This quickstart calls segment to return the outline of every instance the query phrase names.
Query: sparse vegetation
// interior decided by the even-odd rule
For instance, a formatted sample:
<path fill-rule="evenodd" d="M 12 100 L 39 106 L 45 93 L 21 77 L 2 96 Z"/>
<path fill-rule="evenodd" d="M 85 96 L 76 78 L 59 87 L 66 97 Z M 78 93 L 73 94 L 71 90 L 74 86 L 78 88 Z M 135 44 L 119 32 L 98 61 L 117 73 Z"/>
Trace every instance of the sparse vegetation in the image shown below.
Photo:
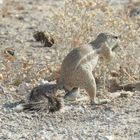
<path fill-rule="evenodd" d="M 130 13 L 135 6 L 140 6 L 140 2 L 136 2 L 132 0 L 128 3 L 124 4 L 118 4 L 114 5 L 106 1 L 98 0 L 99 1 L 91 0 L 73 0 L 47 1 L 43 0 L 39 1 L 23 0 L 19 1 L 15 0 L 3 0 L 3 4 L 0 4 L 1 11 L 0 16 L 0 97 L 2 111 L 0 112 L 2 118 L 5 119 L 4 114 L 3 104 L 20 99 L 29 94 L 29 92 L 40 80 L 45 79 L 49 81 L 58 80 L 61 64 L 64 57 L 72 48 L 80 46 L 93 40 L 99 32 L 109 32 L 120 36 L 120 47 L 117 51 L 116 57 L 109 66 L 105 67 L 103 63 L 98 65 L 95 72 L 98 82 L 100 93 L 108 92 L 108 89 L 111 84 L 113 78 L 118 81 L 118 85 L 135 83 L 140 81 L 140 15 L 138 12 L 136 16 L 130 15 Z M 140 112 L 139 107 L 139 94 L 135 94 L 131 102 L 130 99 L 119 99 L 100 110 L 100 109 L 95 110 L 82 108 L 82 110 L 88 114 L 85 120 L 90 119 L 94 121 L 93 126 L 97 129 L 104 132 L 93 131 L 96 133 L 101 134 L 101 136 L 96 135 L 97 139 L 104 139 L 103 135 L 106 133 L 113 135 L 109 131 L 114 128 L 114 123 L 108 124 L 109 120 L 105 119 L 109 116 L 102 110 L 111 107 L 109 119 L 113 119 L 111 112 L 117 112 L 119 117 L 117 121 L 117 127 L 121 126 L 120 130 L 113 131 L 113 133 L 118 139 L 125 138 L 135 139 L 135 131 L 137 137 L 140 137 L 138 133 L 140 131 L 138 127 L 135 129 L 135 125 L 138 125 L 138 113 Z M 54 45 L 50 48 L 42 48 L 40 43 L 34 41 L 33 34 L 36 31 L 45 31 L 49 32 L 54 40 Z M 131 128 L 134 128 L 134 132 L 128 132 L 132 130 L 128 124 L 127 134 L 123 133 L 124 129 L 123 126 L 129 121 L 133 123 Z M 69 118 L 69 112 L 67 112 L 65 118 L 70 120 L 73 119 L 78 110 L 78 108 Z M 129 113 L 125 114 L 129 107 L 134 116 L 135 121 L 130 118 Z M 106 126 L 102 126 L 100 125 L 102 121 L 107 123 L 108 127 L 107 131 L 105 130 Z M 22 117 L 27 116 L 23 113 L 20 117 L 21 124 Z M 120 115 L 120 110 L 123 112 L 126 117 Z M 59 119 L 63 119 L 64 118 L 58 113 Z M 54 116 L 52 115 L 48 115 L 47 119 Z M 82 118 L 76 119 L 78 123 Z M 136 108 L 135 113 L 133 112 L 133 108 Z M 102 117 L 98 120 L 96 117 Z M 94 128 L 93 127 L 86 125 L 90 128 Z M 125 123 L 122 127 L 121 123 Z M 32 118 L 32 115 L 27 114 Z M 10 123 L 7 117 L 6 120 Z M 84 125 L 80 128 L 83 129 Z M 106 93 L 105 96 L 109 96 Z M 122 117 L 124 120 L 121 121 Z M 85 133 L 86 138 L 88 137 Z M 105 115 L 102 114 L 103 111 Z M 92 116 L 95 115 L 95 118 Z"/>

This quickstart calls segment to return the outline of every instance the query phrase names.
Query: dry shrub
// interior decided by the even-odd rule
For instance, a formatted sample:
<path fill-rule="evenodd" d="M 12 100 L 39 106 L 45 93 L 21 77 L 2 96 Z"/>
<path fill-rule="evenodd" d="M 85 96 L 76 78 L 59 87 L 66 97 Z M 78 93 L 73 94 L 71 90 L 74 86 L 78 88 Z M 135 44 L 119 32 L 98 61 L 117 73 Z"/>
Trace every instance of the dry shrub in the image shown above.
<path fill-rule="evenodd" d="M 64 4 L 57 9 L 51 9 L 54 15 L 50 17 L 51 30 L 58 45 L 63 46 L 68 48 L 66 49 L 71 49 L 74 47 L 78 47 L 94 39 L 99 32 L 109 32 L 113 34 L 116 34 L 120 36 L 120 47 L 117 51 L 117 55 L 110 65 L 106 67 L 106 66 L 99 64 L 96 71 L 98 77 L 99 77 L 102 84 L 104 87 L 108 82 L 109 77 L 110 79 L 110 71 L 113 70 L 120 72 L 118 78 L 121 84 L 127 82 L 134 82 L 140 79 L 140 70 L 139 72 L 140 64 L 140 49 L 137 43 L 139 42 L 139 36 L 137 30 L 140 30 L 139 21 L 139 16 L 134 19 L 130 18 L 126 9 L 126 6 L 122 6 L 121 8 L 111 6 L 104 1 L 83 0 L 84 1 L 78 0 L 65 0 Z"/>
<path fill-rule="evenodd" d="M 53 11 L 53 16 L 49 19 L 51 27 L 51 29 L 55 37 L 55 40 L 57 40 L 57 44 L 63 42 L 63 45 L 68 45 L 69 43 L 72 47 L 81 45 L 82 44 L 87 42 L 90 37 L 90 35 L 93 31 L 92 30 L 93 27 L 91 25 L 92 21 L 90 20 L 95 16 L 95 12 L 92 10 L 90 10 L 90 8 L 94 8 L 96 5 L 96 3 L 92 1 L 88 1 L 86 0 L 82 1 L 78 0 L 77 1 L 69 0 L 65 0 L 64 5 L 63 5 L 57 9 L 51 9 L 52 13 Z"/>
<path fill-rule="evenodd" d="M 120 9 L 117 10 L 117 6 L 112 6 L 104 1 L 99 0 L 98 2 L 94 0 L 64 0 L 62 4 L 58 7 L 54 9 L 50 7 L 50 11 L 53 11 L 48 20 L 50 27 L 50 31 L 54 39 L 57 46 L 62 46 L 58 50 L 61 52 L 59 56 L 62 60 L 68 51 L 75 47 L 78 47 L 90 41 L 94 40 L 98 33 L 103 32 L 109 32 L 113 34 L 120 35 L 120 47 L 117 51 L 116 57 L 115 58 L 110 65 L 106 67 L 105 65 L 99 64 L 96 69 L 96 74 L 104 88 L 104 90 L 107 83 L 108 85 L 108 80 L 110 77 L 110 72 L 113 70 L 119 73 L 118 78 L 121 83 L 129 82 L 133 82 L 140 79 L 140 70 L 139 72 L 140 64 L 140 48 L 138 44 L 140 39 L 139 34 L 138 36 L 138 31 L 140 31 L 139 21 L 140 17 L 131 18 L 128 16 L 124 6 Z M 9 79 L 10 76 L 17 85 L 19 83 L 18 79 L 24 80 L 29 79 L 35 84 L 37 80 L 43 78 L 48 75 L 54 71 L 56 71 L 55 75 L 57 80 L 59 73 L 59 67 L 57 70 L 57 66 L 48 65 L 47 61 L 45 66 L 40 68 L 36 66 L 36 63 L 33 58 L 27 58 L 27 60 L 20 60 L 22 62 L 11 62 L 5 61 L 2 63 L 3 67 L 2 73 L 4 78 L 2 79 Z M 16 63 L 20 63 L 21 65 L 15 68 Z"/>

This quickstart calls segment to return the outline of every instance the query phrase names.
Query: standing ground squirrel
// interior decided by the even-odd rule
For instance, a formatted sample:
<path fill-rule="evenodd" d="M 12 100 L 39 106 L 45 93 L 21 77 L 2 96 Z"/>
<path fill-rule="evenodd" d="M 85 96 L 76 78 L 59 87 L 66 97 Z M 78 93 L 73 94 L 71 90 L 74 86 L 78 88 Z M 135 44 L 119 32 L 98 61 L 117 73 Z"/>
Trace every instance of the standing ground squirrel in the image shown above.
<path fill-rule="evenodd" d="M 92 104 L 97 104 L 96 100 L 96 84 L 95 79 L 92 73 L 92 72 L 97 64 L 99 58 L 102 57 L 107 63 L 110 62 L 113 57 L 114 53 L 114 49 L 118 46 L 118 37 L 110 34 L 104 33 L 100 33 L 95 40 L 84 46 L 77 48 L 73 49 L 64 59 L 62 63 L 61 70 L 61 74 L 60 79 L 56 85 L 55 84 L 50 87 L 55 90 L 53 93 L 55 92 L 56 93 L 58 89 L 63 89 L 67 92 L 64 98 L 74 93 L 75 94 L 79 92 L 79 88 L 82 88 L 86 90 L 90 97 L 90 99 Z M 61 109 L 63 105 L 62 101 L 57 97 L 50 94 L 49 95 L 50 86 L 48 85 L 42 85 L 38 87 L 35 87 L 31 92 L 29 98 L 28 103 L 24 103 L 17 106 L 15 110 L 41 110 L 47 108 L 51 112 L 53 112 Z M 46 99 L 46 101 L 43 100 Z"/>
<path fill-rule="evenodd" d="M 61 86 L 68 92 L 66 95 L 67 96 L 71 94 L 76 91 L 79 92 L 79 88 L 81 88 L 85 89 L 90 97 L 91 103 L 98 103 L 95 101 L 96 95 L 96 84 L 95 79 L 92 73 L 92 72 L 97 64 L 99 58 L 101 57 L 106 61 L 104 62 L 109 63 L 113 57 L 114 56 L 114 52 L 113 51 L 118 45 L 118 37 L 110 34 L 104 33 L 100 33 L 95 40 L 91 42 L 87 45 L 77 48 L 73 49 L 65 58 L 62 63 L 61 71 L 61 75 L 60 79 L 58 83 L 58 87 L 62 87 Z"/>

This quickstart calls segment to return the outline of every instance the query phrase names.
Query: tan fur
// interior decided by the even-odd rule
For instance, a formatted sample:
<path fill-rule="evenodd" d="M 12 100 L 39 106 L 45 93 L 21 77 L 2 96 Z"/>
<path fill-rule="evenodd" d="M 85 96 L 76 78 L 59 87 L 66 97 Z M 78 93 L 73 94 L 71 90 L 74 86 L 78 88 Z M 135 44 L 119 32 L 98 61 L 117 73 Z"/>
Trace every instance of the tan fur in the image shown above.
<path fill-rule="evenodd" d="M 58 85 L 62 87 L 63 86 L 65 90 L 71 91 L 75 88 L 81 88 L 86 89 L 86 90 L 90 97 L 91 102 L 93 103 L 95 102 L 96 94 L 96 84 L 95 79 L 92 73 L 92 72 L 97 64 L 98 61 L 101 56 L 106 62 L 110 62 L 113 56 L 113 51 L 112 53 L 113 48 L 117 45 L 117 37 L 115 36 L 104 33 L 100 33 L 94 41 L 85 46 L 73 49 L 65 58 L 62 63 L 61 72 L 61 77 L 59 83 L 58 81 Z"/>

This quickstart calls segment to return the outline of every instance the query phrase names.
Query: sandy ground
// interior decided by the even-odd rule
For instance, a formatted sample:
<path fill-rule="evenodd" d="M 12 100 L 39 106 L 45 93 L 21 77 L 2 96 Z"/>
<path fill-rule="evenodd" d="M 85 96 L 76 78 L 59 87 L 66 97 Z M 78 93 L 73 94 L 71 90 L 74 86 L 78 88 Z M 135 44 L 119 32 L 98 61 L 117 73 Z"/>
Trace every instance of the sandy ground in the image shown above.
<path fill-rule="evenodd" d="M 75 103 L 66 103 L 65 109 L 65 113 L 57 112 L 53 114 L 48 114 L 44 112 L 21 112 L 19 113 L 7 107 L 9 104 L 24 98 L 27 96 L 32 86 L 30 81 L 26 84 L 27 81 L 21 83 L 21 85 L 17 87 L 13 87 L 8 84 L 9 80 L 6 84 L 1 83 L 0 90 L 0 140 L 57 140 L 61 139 L 68 140 L 132 140 L 140 140 L 140 91 L 136 91 L 133 96 L 129 98 L 121 97 L 116 99 L 110 103 L 103 105 L 95 106 L 91 106 L 83 102 Z M 38 44 L 33 41 L 32 33 L 36 30 L 48 29 L 48 24 L 47 17 L 49 13 L 49 6 L 57 7 L 57 6 L 61 5 L 61 1 L 57 0 L 52 2 L 51 0 L 50 1 L 40 0 L 41 1 L 33 0 L 22 0 L 20 4 L 24 7 L 23 10 L 13 10 L 13 13 L 11 15 L 4 18 L 0 18 L 0 50 L 4 50 L 5 48 L 10 47 L 14 48 L 16 53 L 17 61 L 10 63 L 17 70 L 13 70 L 13 75 L 17 75 L 20 67 L 18 64 L 23 59 L 30 58 L 34 57 L 36 68 L 42 67 L 46 64 L 46 60 L 51 65 L 60 64 L 63 57 L 66 54 L 67 50 L 64 51 L 64 54 L 61 53 L 63 47 L 59 47 L 55 45 L 51 48 L 46 48 L 36 47 Z M 3 60 L 2 53 L 0 60 L 1 65 Z M 41 7 L 43 3 L 43 9 Z"/>

